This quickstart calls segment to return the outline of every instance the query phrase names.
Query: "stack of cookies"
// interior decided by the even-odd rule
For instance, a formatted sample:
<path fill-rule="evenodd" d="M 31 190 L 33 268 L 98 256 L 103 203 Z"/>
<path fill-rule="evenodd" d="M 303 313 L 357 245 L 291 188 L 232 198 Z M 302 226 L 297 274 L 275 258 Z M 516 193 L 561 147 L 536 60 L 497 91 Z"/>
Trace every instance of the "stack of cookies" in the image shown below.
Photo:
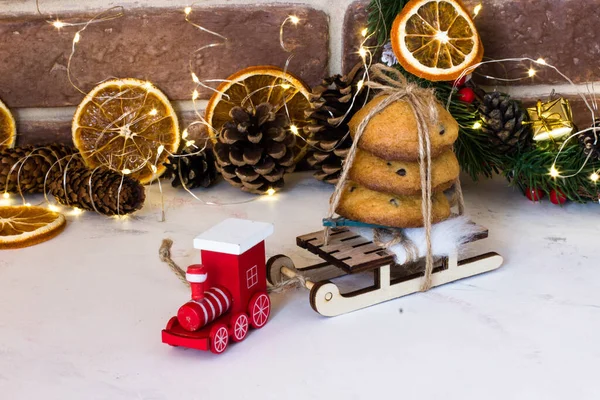
<path fill-rule="evenodd" d="M 422 182 L 419 161 L 419 144 L 417 124 L 414 112 L 406 101 L 398 101 L 391 104 L 379 113 L 370 119 L 361 137 L 355 157 L 336 212 L 346 218 L 371 224 L 401 228 L 414 228 L 423 226 L 421 186 Z M 453 150 L 453 145 L 458 136 L 458 124 L 448 112 L 438 103 L 438 120 L 428 126 L 428 130 L 431 146 L 432 166 L 431 170 L 432 188 L 432 224 L 447 219 L 450 215 L 450 205 L 444 193 L 458 179 L 460 168 Z M 387 96 L 380 96 L 370 102 L 354 116 L 349 125 L 353 137 L 360 122 Z"/>

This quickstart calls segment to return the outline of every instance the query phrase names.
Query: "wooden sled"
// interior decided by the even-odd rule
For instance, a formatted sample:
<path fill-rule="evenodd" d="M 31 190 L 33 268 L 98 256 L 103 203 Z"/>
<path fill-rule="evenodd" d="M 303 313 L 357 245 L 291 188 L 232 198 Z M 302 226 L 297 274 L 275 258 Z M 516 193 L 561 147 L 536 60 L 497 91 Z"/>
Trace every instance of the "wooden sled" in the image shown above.
<path fill-rule="evenodd" d="M 276 284 L 287 278 L 293 279 L 300 273 L 306 280 L 306 288 L 310 290 L 310 304 L 314 310 L 324 316 L 335 316 L 354 311 L 386 301 L 419 292 L 424 274 L 424 261 L 401 266 L 394 263 L 394 254 L 344 227 L 332 229 L 328 246 L 324 245 L 323 230 L 297 237 L 297 243 L 299 247 L 306 249 L 320 257 L 325 262 L 297 269 L 292 260 L 284 255 L 274 256 L 267 261 L 267 278 L 271 284 Z M 432 287 L 441 285 L 497 269 L 502 265 L 503 258 L 494 252 L 459 261 L 457 253 L 437 259 L 432 278 Z M 374 279 L 373 285 L 345 293 L 331 280 L 350 274 L 362 273 L 366 271 L 372 271 Z M 472 238 L 471 242 L 488 237 L 488 229 L 478 226 L 479 232 Z"/>

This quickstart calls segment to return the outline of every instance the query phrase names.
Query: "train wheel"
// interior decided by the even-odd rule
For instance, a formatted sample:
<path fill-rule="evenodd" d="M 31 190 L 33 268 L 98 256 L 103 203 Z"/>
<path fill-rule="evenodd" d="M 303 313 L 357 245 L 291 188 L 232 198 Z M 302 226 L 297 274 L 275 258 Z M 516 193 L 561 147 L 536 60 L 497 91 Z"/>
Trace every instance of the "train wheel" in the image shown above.
<path fill-rule="evenodd" d="M 284 255 L 277 255 L 268 259 L 266 264 L 267 272 L 267 279 L 270 284 L 275 285 L 281 282 L 284 278 L 286 277 L 282 275 L 281 270 L 282 267 L 286 267 L 289 269 L 294 270 L 295 268 L 293 261 L 288 257 Z"/>
<path fill-rule="evenodd" d="M 271 306 L 270 298 L 267 294 L 263 292 L 264 293 L 258 293 L 254 295 L 250 302 L 249 307 L 250 324 L 255 328 L 258 329 L 262 328 L 267 322 L 270 314 Z"/>
<path fill-rule="evenodd" d="M 232 318 L 231 331 L 232 329 L 232 339 L 236 342 L 240 342 L 245 339 L 247 335 L 249 327 L 249 320 L 248 316 L 244 313 L 239 313 L 236 317 Z"/>
<path fill-rule="evenodd" d="M 220 354 L 224 352 L 228 345 L 229 340 L 229 336 L 227 326 L 224 324 L 217 324 L 211 329 L 210 334 L 210 351 L 215 354 Z"/>

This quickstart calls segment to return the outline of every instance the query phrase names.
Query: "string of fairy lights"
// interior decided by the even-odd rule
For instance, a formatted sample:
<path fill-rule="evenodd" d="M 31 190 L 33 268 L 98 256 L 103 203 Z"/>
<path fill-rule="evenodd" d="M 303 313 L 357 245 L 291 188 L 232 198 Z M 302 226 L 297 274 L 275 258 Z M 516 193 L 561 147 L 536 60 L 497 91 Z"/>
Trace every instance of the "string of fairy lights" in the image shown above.
<path fill-rule="evenodd" d="M 66 69 L 68 80 L 71 86 L 81 94 L 87 94 L 76 84 L 72 74 L 72 62 L 75 56 L 77 46 L 81 41 L 85 30 L 91 25 L 121 18 L 125 15 L 123 6 L 113 6 L 101 12 L 84 22 L 74 22 L 53 18 L 46 21 L 58 31 L 70 27 L 80 27 L 73 36 Z M 158 114 L 158 110 L 152 109 L 147 114 L 139 115 L 141 109 L 145 106 L 146 97 L 137 109 L 125 112 L 101 130 L 98 142 L 105 133 L 120 131 L 124 129 L 116 125 L 129 116 L 133 115 L 133 119 L 127 126 L 135 124 Z M 157 165 L 164 148 L 162 144 L 157 149 L 157 155 L 154 163 L 150 162 L 150 156 L 134 169 L 126 168 L 120 169 L 121 177 L 117 195 L 117 214 L 114 218 L 127 218 L 127 215 L 119 215 L 121 191 L 126 176 L 147 167 L 154 173 L 153 180 L 156 179 Z M 49 174 L 55 168 L 59 168 L 63 178 L 63 183 L 66 192 L 66 177 L 72 160 L 80 155 L 72 155 L 63 157 L 57 157 L 44 179 L 43 191 L 44 197 L 49 209 L 53 211 L 59 211 L 60 207 L 50 202 L 47 191 Z M 17 175 L 17 188 L 24 205 L 28 206 L 32 205 L 26 201 L 21 189 L 20 178 L 21 170 L 29 157 L 35 157 L 41 148 L 35 148 L 28 155 L 15 163 L 10 170 L 8 177 L 12 175 L 15 168 L 19 168 Z M 129 93 L 131 89 L 125 89 L 112 96 L 99 98 L 104 101 L 99 105 L 101 109 L 103 104 L 116 99 L 123 98 Z M 94 174 L 101 167 L 97 167 L 90 173 L 88 184 L 91 203 L 94 210 L 98 213 L 92 191 L 92 181 Z M 114 170 L 112 159 L 104 160 L 104 167 Z M 71 215 L 80 215 L 84 211 L 76 207 L 72 207 Z M 5 191 L 2 196 L 5 203 L 10 202 L 10 194 Z M 149 92 L 152 87 L 151 82 L 145 82 L 144 87 Z M 43 15 L 39 6 L 39 0 L 36 0 L 36 7 L 39 14 Z M 127 157 L 125 153 L 119 157 Z M 62 163 L 66 163 L 64 169 Z M 159 180 L 159 187 L 162 187 Z M 6 189 L 9 187 L 7 182 Z M 162 210 L 164 215 L 164 206 Z"/>
<path fill-rule="evenodd" d="M 454 83 L 453 88 L 448 98 L 446 107 L 448 110 L 458 82 L 467 76 L 474 73 L 484 78 L 502 82 L 516 82 L 533 79 L 538 73 L 538 69 L 545 68 L 553 70 L 570 85 L 584 102 L 591 114 L 592 127 L 590 127 L 570 134 L 561 144 L 553 162 L 548 171 L 548 175 L 555 179 L 568 179 L 576 176 L 584 170 L 590 160 L 591 152 L 586 158 L 580 168 L 574 174 L 562 174 L 560 171 L 559 161 L 564 149 L 571 140 L 587 132 L 593 131 L 595 135 L 593 145 L 595 146 L 599 143 L 600 137 L 600 127 L 596 127 L 594 123 L 596 119 L 597 103 L 595 100 L 595 90 L 590 90 L 587 86 L 587 94 L 593 101 L 590 100 L 568 76 L 563 73 L 556 67 L 546 62 L 544 58 L 539 58 L 535 60 L 527 57 L 522 57 L 518 58 L 508 58 L 497 60 L 486 60 L 465 69 Z M 489 64 L 496 64 L 515 63 L 530 63 L 523 76 L 514 78 L 506 78 L 479 73 L 477 70 L 481 66 Z M 372 53 L 363 40 L 360 46 L 358 53 L 365 63 L 366 57 L 372 57 Z M 591 174 L 589 178 L 592 182 L 597 183 L 600 179 L 600 168 Z M 483 7 L 481 3 L 474 7 L 472 16 L 474 20 L 480 13 Z M 480 129 L 484 126 L 481 121 L 476 121 L 471 128 L 476 130 Z M 367 37 L 368 33 L 368 28 L 362 28 L 361 33 L 362 37 Z M 449 39 L 443 35 L 435 38 L 443 42 Z M 381 4 L 376 2 L 376 3 L 381 11 Z M 365 82 L 358 82 L 361 85 Z"/>
<path fill-rule="evenodd" d="M 189 124 L 181 133 L 181 137 L 184 141 L 184 148 L 191 148 L 195 150 L 186 154 L 176 154 L 168 151 L 162 143 L 157 147 L 155 160 L 149 156 L 139 164 L 135 169 L 123 168 L 116 171 L 121 173 L 123 178 L 119 187 L 119 196 L 124 177 L 145 168 L 149 168 L 153 173 L 152 182 L 157 181 L 161 199 L 161 208 L 164 221 L 164 199 L 161 182 L 157 175 L 159 159 L 163 153 L 172 158 L 190 157 L 201 153 L 207 149 L 209 138 L 205 138 L 203 146 L 198 146 L 195 140 L 189 140 L 189 129 L 196 125 L 203 125 L 218 137 L 219 133 L 205 120 L 198 106 L 199 92 L 200 87 L 218 93 L 209 83 L 230 82 L 222 79 L 199 79 L 192 66 L 192 58 L 194 54 L 210 48 L 224 45 L 228 39 L 224 36 L 208 29 L 191 20 L 192 7 L 186 7 L 184 11 L 185 21 L 199 30 L 218 38 L 219 42 L 210 43 L 198 48 L 191 54 L 189 64 L 192 81 L 195 85 L 192 95 L 193 108 L 197 119 Z M 77 47 L 82 40 L 84 31 L 92 24 L 116 19 L 124 16 L 124 9 L 120 6 L 114 6 L 96 15 L 84 22 L 74 22 L 62 20 L 57 17 L 46 21 L 59 31 L 69 27 L 82 27 L 75 32 L 72 41 L 71 50 L 67 64 L 67 74 L 69 82 L 79 93 L 86 94 L 75 82 L 71 66 Z M 294 15 L 289 15 L 282 23 L 280 27 L 280 45 L 283 50 L 290 54 L 286 61 L 281 79 L 282 83 L 276 85 L 286 90 L 291 87 L 286 78 L 289 64 L 294 55 L 292 50 L 287 47 L 284 37 L 285 29 L 288 23 L 295 26 L 301 22 L 300 18 Z M 255 196 L 247 200 L 231 202 L 218 202 L 206 201 L 200 198 L 187 187 L 183 179 L 180 179 L 185 190 L 197 200 L 207 205 L 214 205 L 218 206 L 245 203 L 258 200 Z M 100 137 L 106 133 L 119 130 L 117 124 L 131 114 L 137 114 L 146 103 L 142 102 L 138 109 L 123 114 L 106 126 L 100 133 Z M 284 96 L 284 106 L 289 122 L 289 131 L 302 140 L 306 140 L 300 133 L 299 127 L 292 123 L 287 105 L 287 100 Z M 64 184 L 72 155 L 58 159 L 54 165 L 62 169 Z M 125 97 L 130 90 L 126 89 L 114 95 L 100 99 L 106 102 Z M 46 188 L 44 191 L 44 197 L 50 209 L 55 211 L 60 209 L 48 199 Z M 133 121 L 138 122 L 150 116 L 156 116 L 158 111 L 154 109 Z M 24 203 L 28 205 L 20 189 L 20 174 L 17 174 L 17 185 Z M 112 160 L 105 160 L 103 165 L 114 170 Z M 13 168 L 22 167 L 27 158 L 16 163 Z M 74 207 L 73 213 L 78 215 L 84 211 Z M 269 189 L 266 194 L 270 196 L 275 194 L 275 189 Z M 6 200 L 10 198 L 9 193 L 5 192 L 2 197 Z M 257 90 L 271 89 L 275 86 L 271 85 Z M 126 154 L 111 155 L 117 157 L 126 158 Z M 66 168 L 62 168 L 62 161 L 67 161 Z M 35 0 L 40 16 L 39 1 Z M 90 177 L 89 186 L 91 191 L 91 184 L 93 173 Z M 147 82 L 148 90 L 152 87 L 151 83 Z M 227 97 L 227 93 L 220 93 L 221 96 Z M 26 157 L 35 156 L 35 151 Z M 46 187 L 47 176 L 43 187 L 47 188 Z M 248 99 L 254 94 L 250 92 Z"/>
<path fill-rule="evenodd" d="M 560 157 L 568 143 L 573 139 L 578 137 L 583 134 L 592 131 L 595 133 L 595 140 L 594 145 L 596 145 L 600 139 L 600 128 L 595 126 L 597 107 L 595 92 L 587 87 L 587 97 L 580 89 L 567 75 L 562 72 L 555 66 L 550 64 L 542 57 L 534 59 L 527 57 L 520 57 L 516 58 L 507 58 L 496 60 L 487 60 L 476 64 L 464 70 L 454 84 L 452 89 L 455 89 L 458 82 L 465 77 L 473 73 L 486 79 L 502 82 L 512 83 L 532 79 L 539 73 L 538 69 L 546 68 L 555 72 L 570 85 L 574 89 L 576 94 L 582 99 L 586 107 L 590 112 L 591 116 L 592 126 L 588 128 L 571 133 L 561 144 L 552 164 L 549 169 L 548 175 L 555 179 L 568 179 L 576 176 L 584 170 L 590 160 L 591 154 L 588 154 L 579 169 L 574 174 L 562 174 L 558 164 Z M 527 63 L 530 65 L 525 67 L 526 70 L 522 77 L 506 78 L 484 74 L 475 71 L 481 66 L 493 64 L 504 64 L 506 63 Z M 589 178 L 592 182 L 597 183 L 600 179 L 600 168 L 591 174 Z M 479 4 L 474 7 L 473 18 L 475 19 L 482 9 L 482 4 Z M 481 129 L 483 125 L 481 121 L 476 121 L 472 127 L 474 129 Z M 448 109 L 453 93 L 451 93 L 447 102 Z"/>
<path fill-rule="evenodd" d="M 197 29 L 219 40 L 199 47 L 192 52 L 189 61 L 189 71 L 194 87 L 191 97 L 195 118 L 181 133 L 183 147 L 194 150 L 185 154 L 176 154 L 168 151 L 162 143 L 157 146 L 155 159 L 149 157 L 136 168 L 149 168 L 153 173 L 152 182 L 157 181 L 161 199 L 161 208 L 163 220 L 165 213 L 164 197 L 161 183 L 157 173 L 161 157 L 164 153 L 173 158 L 194 156 L 207 150 L 210 137 L 205 137 L 201 146 L 189 138 L 189 130 L 196 125 L 203 126 L 211 132 L 215 138 L 220 134 L 206 121 L 199 105 L 200 88 L 218 93 L 227 99 L 227 94 L 214 88 L 211 84 L 227 82 L 233 82 L 223 79 L 200 79 L 193 68 L 193 58 L 198 52 L 226 45 L 228 38 L 197 23 L 192 20 L 192 7 L 186 7 L 183 11 L 185 16 L 184 21 Z M 597 108 L 596 102 L 591 103 L 586 96 L 571 79 L 554 66 L 549 64 L 542 58 L 534 59 L 524 57 L 483 61 L 463 71 L 457 82 L 466 76 L 475 73 L 487 79 L 503 82 L 516 82 L 527 79 L 533 79 L 538 72 L 538 68 L 547 68 L 556 72 L 572 86 L 588 108 L 594 122 Z M 114 6 L 83 22 L 74 22 L 53 18 L 46 21 L 58 31 L 70 27 L 80 27 L 73 36 L 71 50 L 67 65 L 67 76 L 70 83 L 77 91 L 85 95 L 86 93 L 75 84 L 72 74 L 71 64 L 86 29 L 92 24 L 105 22 L 123 17 L 125 14 L 123 6 Z M 366 45 L 375 33 L 366 28 L 362 28 L 359 33 L 362 39 L 357 51 L 364 68 L 363 77 L 356 83 L 357 89 L 352 99 L 353 106 L 365 84 L 369 79 L 369 69 L 373 62 L 373 55 L 378 48 Z M 483 74 L 476 71 L 479 67 L 489 64 L 516 63 L 530 63 L 522 77 L 506 78 Z M 289 64 L 294 55 L 293 51 L 288 48 L 285 39 L 286 27 L 299 25 L 302 21 L 297 15 L 290 15 L 280 24 L 279 35 L 280 46 L 285 52 L 290 53 L 285 63 L 281 79 L 283 83 L 266 86 L 257 90 L 268 89 L 279 85 L 285 89 L 290 88 L 286 78 Z M 586 132 L 594 131 L 598 143 L 600 129 L 593 126 L 571 134 L 562 144 L 548 173 L 554 179 L 566 179 L 577 175 L 585 168 L 590 158 L 589 154 L 580 169 L 575 174 L 561 175 L 559 161 L 561 153 L 569 141 Z M 216 202 L 204 200 L 190 190 L 181 179 L 184 189 L 194 198 L 203 204 L 218 206 L 246 203 L 258 200 L 258 196 L 235 202 Z M 290 132 L 311 147 L 316 148 L 300 134 L 299 128 L 292 122 L 287 107 L 287 100 L 284 95 L 284 106 L 288 117 Z M 114 125 L 128 116 L 123 114 L 104 129 L 102 134 L 117 129 Z M 60 208 L 50 202 L 44 189 L 44 196 L 49 208 L 55 212 Z M 589 177 L 594 182 L 600 181 L 600 168 Z M 128 168 L 124 168 L 119 171 L 124 177 L 136 171 Z M 483 6 L 479 4 L 473 8 L 473 18 L 476 18 Z M 147 114 L 138 117 L 142 119 L 157 115 L 158 111 L 154 109 Z M 112 99 L 125 96 L 129 91 L 125 90 L 114 95 Z M 339 124 L 343 123 L 353 107 L 349 108 L 345 115 L 339 120 Z M 349 136 L 349 131 L 334 148 L 327 151 L 333 151 Z M 71 215 L 80 215 L 83 211 L 74 207 Z M 10 193 L 4 192 L 1 197 L 5 201 L 10 199 Z M 476 122 L 472 128 L 479 130 L 482 126 L 482 122 Z M 12 168 L 21 168 L 26 160 L 20 161 Z M 275 189 L 269 189 L 266 194 L 272 197 L 275 193 Z M 23 203 L 29 205 L 26 201 L 17 182 Z M 69 159 L 63 173 L 65 178 L 70 161 Z M 112 168 L 111 160 L 106 160 L 107 167 Z M 587 96 L 595 96 L 588 88 Z M 57 161 L 58 166 L 62 168 L 61 163 L 65 158 Z M 39 0 L 35 1 L 40 15 Z M 147 81 L 147 90 L 153 86 Z M 137 114 L 140 110 L 128 111 Z M 34 152 L 26 157 L 36 156 Z M 453 93 L 448 100 L 449 105 Z M 19 169 L 17 180 L 20 175 Z"/>
<path fill-rule="evenodd" d="M 482 74 L 477 74 L 487 79 L 505 82 L 513 82 L 526 80 L 534 78 L 539 72 L 536 68 L 547 68 L 553 70 L 559 75 L 574 89 L 577 94 L 583 101 L 586 107 L 590 112 L 591 116 L 592 126 L 588 128 L 571 133 L 561 144 L 554 159 L 554 161 L 550 167 L 548 173 L 553 179 L 568 179 L 576 176 L 584 170 L 591 158 L 591 153 L 587 155 L 581 166 L 575 173 L 569 174 L 561 174 L 560 169 L 559 160 L 566 146 L 572 139 L 576 138 L 585 133 L 592 131 L 595 133 L 595 145 L 599 141 L 600 128 L 594 126 L 593 121 L 596 121 L 597 105 L 595 101 L 595 91 L 587 89 L 587 97 L 580 89 L 568 76 L 563 73 L 556 67 L 546 62 L 544 58 L 533 59 L 528 57 L 521 57 L 519 58 L 508 58 L 497 60 L 489 60 L 478 63 L 464 70 L 456 81 L 454 85 L 464 77 L 476 71 L 479 67 L 491 64 L 516 63 L 529 63 L 530 67 L 525 67 L 526 71 L 521 77 L 511 78 L 505 78 Z M 600 168 L 589 176 L 590 180 L 595 183 L 600 180 Z M 478 129 L 482 128 L 482 123 L 477 120 L 471 128 Z M 447 102 L 447 109 L 451 101 L 452 93 Z"/>

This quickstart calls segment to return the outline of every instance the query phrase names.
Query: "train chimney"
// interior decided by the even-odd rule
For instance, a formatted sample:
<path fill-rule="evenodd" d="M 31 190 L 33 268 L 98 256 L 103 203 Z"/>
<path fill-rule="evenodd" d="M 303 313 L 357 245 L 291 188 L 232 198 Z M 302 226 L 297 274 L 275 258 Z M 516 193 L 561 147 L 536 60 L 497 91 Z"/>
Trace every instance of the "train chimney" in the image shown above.
<path fill-rule="evenodd" d="M 207 268 L 201 264 L 188 266 L 186 275 L 186 279 L 190 284 L 192 298 L 189 302 L 180 307 L 177 316 L 179 322 L 182 328 L 188 331 L 193 332 L 205 326 L 229 310 L 232 302 L 231 294 L 225 288 L 217 287 L 208 288 L 207 283 Z"/>
<path fill-rule="evenodd" d="M 203 264 L 199 264 L 197 265 L 192 265 L 188 267 L 186 275 L 186 279 L 190 284 L 192 296 L 192 301 L 200 301 L 204 299 L 204 293 L 206 289 L 207 271 Z"/>

